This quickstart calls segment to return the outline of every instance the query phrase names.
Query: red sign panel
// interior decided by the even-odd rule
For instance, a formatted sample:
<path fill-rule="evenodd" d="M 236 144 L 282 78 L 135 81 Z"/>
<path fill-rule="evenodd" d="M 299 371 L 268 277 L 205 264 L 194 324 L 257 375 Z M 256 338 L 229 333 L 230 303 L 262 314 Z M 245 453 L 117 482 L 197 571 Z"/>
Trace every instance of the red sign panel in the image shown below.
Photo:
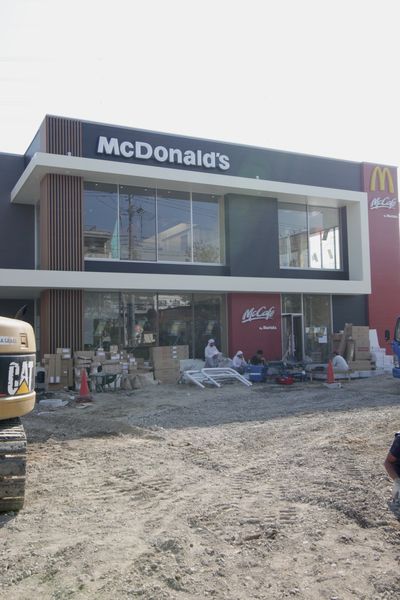
<path fill-rule="evenodd" d="M 384 341 L 384 329 L 393 329 L 396 317 L 400 314 L 400 248 L 399 225 L 399 212 L 396 168 L 392 167 L 369 164 L 363 164 L 363 175 L 364 189 L 368 195 L 368 204 L 370 247 L 371 281 L 372 292 L 369 298 L 369 327 L 377 330 L 380 346 L 389 350 Z"/>
<path fill-rule="evenodd" d="M 281 305 L 280 294 L 229 294 L 228 301 L 229 343 L 230 356 L 234 356 L 238 350 L 242 350 L 247 360 L 259 349 L 263 350 L 265 358 L 269 360 L 280 360 L 282 356 L 281 335 Z"/>

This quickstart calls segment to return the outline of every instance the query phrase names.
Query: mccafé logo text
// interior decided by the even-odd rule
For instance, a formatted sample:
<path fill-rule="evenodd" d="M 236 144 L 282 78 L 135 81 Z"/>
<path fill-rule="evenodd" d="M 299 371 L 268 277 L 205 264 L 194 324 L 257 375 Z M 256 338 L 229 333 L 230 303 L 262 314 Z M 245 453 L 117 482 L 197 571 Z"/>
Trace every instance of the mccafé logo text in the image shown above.
<path fill-rule="evenodd" d="M 148 160 L 152 159 L 161 163 L 166 163 L 202 167 L 212 169 L 219 169 L 226 172 L 230 167 L 230 160 L 227 155 L 216 152 L 204 152 L 201 150 L 182 150 L 178 148 L 173 148 L 160 145 L 154 147 L 147 142 L 139 141 L 124 141 L 120 142 L 117 138 L 108 138 L 105 136 L 99 136 L 97 150 L 98 154 L 121 156 L 128 159 L 133 158 L 141 160 Z"/>
<path fill-rule="evenodd" d="M 262 306 L 257 309 L 253 307 L 245 310 L 242 316 L 241 322 L 242 324 L 251 322 L 257 320 L 270 320 L 274 317 L 275 313 L 275 307 L 266 308 L 265 306 Z"/>
<path fill-rule="evenodd" d="M 397 205 L 397 199 L 386 196 L 382 198 L 378 197 L 377 198 L 373 198 L 370 203 L 370 208 L 373 209 L 378 209 L 382 208 L 387 209 L 394 209 Z"/>

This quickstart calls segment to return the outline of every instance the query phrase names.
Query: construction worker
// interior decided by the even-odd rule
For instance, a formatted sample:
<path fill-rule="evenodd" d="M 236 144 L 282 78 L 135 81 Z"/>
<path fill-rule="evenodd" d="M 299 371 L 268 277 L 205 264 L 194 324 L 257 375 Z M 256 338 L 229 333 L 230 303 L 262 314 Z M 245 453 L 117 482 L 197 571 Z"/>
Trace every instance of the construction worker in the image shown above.
<path fill-rule="evenodd" d="M 239 374 L 244 374 L 246 369 L 247 363 L 245 359 L 242 351 L 238 351 L 235 355 L 232 361 L 233 367 Z"/>
<path fill-rule="evenodd" d="M 400 432 L 397 432 L 388 453 L 384 463 L 384 466 L 389 476 L 393 481 L 392 498 L 393 502 L 400 503 Z"/>
<path fill-rule="evenodd" d="M 334 355 L 334 356 L 332 360 L 332 365 L 334 370 L 341 371 L 347 371 L 349 370 L 349 366 L 345 359 L 336 351 L 335 350 Z"/>
<path fill-rule="evenodd" d="M 222 355 L 216 346 L 214 339 L 209 339 L 206 347 L 205 348 L 205 367 L 209 368 L 213 368 L 218 367 L 219 361 Z"/>

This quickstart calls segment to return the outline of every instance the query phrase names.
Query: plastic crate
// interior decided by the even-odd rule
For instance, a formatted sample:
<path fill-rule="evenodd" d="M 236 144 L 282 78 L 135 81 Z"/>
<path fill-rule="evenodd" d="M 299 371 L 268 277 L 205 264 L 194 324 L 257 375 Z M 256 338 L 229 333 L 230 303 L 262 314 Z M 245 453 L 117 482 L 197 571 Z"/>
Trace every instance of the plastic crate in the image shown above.
<path fill-rule="evenodd" d="M 246 370 L 248 378 L 251 382 L 264 382 L 266 381 L 267 371 L 267 367 L 264 365 L 248 365 Z"/>

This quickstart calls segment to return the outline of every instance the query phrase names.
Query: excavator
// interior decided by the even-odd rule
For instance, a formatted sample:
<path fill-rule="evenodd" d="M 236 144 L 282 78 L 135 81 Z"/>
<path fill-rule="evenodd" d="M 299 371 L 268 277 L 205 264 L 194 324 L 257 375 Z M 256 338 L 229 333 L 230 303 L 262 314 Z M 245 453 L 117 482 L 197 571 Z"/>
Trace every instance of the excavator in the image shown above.
<path fill-rule="evenodd" d="M 22 320 L 4 317 L 0 317 L 0 512 L 18 511 L 23 507 L 25 488 L 26 458 L 26 436 L 20 417 L 30 412 L 34 407 L 36 399 L 35 386 L 36 345 L 34 331 L 30 324 Z"/>

